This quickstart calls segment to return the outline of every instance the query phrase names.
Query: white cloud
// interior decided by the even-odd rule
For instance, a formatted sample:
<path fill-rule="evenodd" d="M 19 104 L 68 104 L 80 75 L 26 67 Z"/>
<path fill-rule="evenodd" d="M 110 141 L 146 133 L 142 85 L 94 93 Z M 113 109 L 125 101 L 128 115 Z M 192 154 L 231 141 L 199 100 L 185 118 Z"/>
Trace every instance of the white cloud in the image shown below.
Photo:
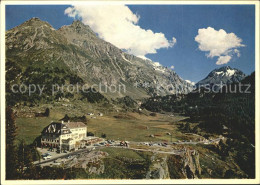
<path fill-rule="evenodd" d="M 231 60 L 231 56 L 227 55 L 225 56 L 219 56 L 219 57 L 216 63 L 218 65 L 226 64 L 227 63 Z"/>
<path fill-rule="evenodd" d="M 83 23 L 89 25 L 97 34 L 98 32 L 99 37 L 109 42 L 122 49 L 124 49 L 129 53 L 140 57 L 144 57 L 147 53 L 154 54 L 159 48 L 166 48 L 173 47 L 176 43 L 176 38 L 173 37 L 172 40 L 167 40 L 163 33 L 155 33 L 151 30 L 146 30 L 141 28 L 138 24 L 140 17 L 132 12 L 127 6 L 123 5 L 74 5 L 74 6 L 67 8 L 64 13 L 70 17 L 77 18 L 81 18 Z"/>
<path fill-rule="evenodd" d="M 172 66 L 170 66 L 171 69 L 175 69 L 174 68 L 173 64 Z"/>
<path fill-rule="evenodd" d="M 171 42 L 170 43 L 170 47 L 174 46 L 177 42 L 176 38 L 174 37 L 173 37 Z"/>
<path fill-rule="evenodd" d="M 229 62 L 233 56 L 233 53 L 237 54 L 237 57 L 240 57 L 240 53 L 238 49 L 237 48 L 246 46 L 242 43 L 242 39 L 238 37 L 233 33 L 226 33 L 226 31 L 222 29 L 218 30 L 218 31 L 213 28 L 209 27 L 207 28 L 203 28 L 198 30 L 198 34 L 195 38 L 195 41 L 199 43 L 199 50 L 207 52 L 206 56 L 211 58 L 215 57 L 219 57 L 216 63 L 218 65 L 224 64 Z"/>
<path fill-rule="evenodd" d="M 239 50 L 235 49 L 234 48 L 234 53 L 237 54 L 237 57 L 240 57 L 241 55 Z"/>
<path fill-rule="evenodd" d="M 191 84 L 194 85 L 195 85 L 195 82 L 191 82 L 190 80 L 185 80 L 186 82 Z"/>

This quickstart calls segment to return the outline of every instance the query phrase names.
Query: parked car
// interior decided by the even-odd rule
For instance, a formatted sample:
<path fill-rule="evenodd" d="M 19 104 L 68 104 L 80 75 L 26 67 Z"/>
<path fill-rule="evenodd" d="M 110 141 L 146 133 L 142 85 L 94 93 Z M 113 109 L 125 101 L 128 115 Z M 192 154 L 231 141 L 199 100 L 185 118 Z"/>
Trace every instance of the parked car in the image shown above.
<path fill-rule="evenodd" d="M 43 156 L 44 161 L 45 160 L 50 159 L 53 157 L 49 155 L 47 155 Z"/>
<path fill-rule="evenodd" d="M 41 155 L 43 156 L 41 157 L 50 156 L 52 155 L 49 153 L 45 153 Z"/>

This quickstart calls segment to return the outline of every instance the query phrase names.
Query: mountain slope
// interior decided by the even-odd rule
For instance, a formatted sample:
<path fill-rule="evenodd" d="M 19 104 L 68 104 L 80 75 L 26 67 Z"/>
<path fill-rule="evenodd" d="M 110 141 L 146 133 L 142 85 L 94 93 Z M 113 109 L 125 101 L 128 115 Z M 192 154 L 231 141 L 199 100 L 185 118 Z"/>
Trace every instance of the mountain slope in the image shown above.
<path fill-rule="evenodd" d="M 209 73 L 207 77 L 200 81 L 196 84 L 196 87 L 201 87 L 209 85 L 211 88 L 214 84 L 217 89 L 222 85 L 227 84 L 237 83 L 244 79 L 246 75 L 241 71 L 237 69 L 233 68 L 229 67 L 231 66 L 226 66 L 214 70 Z"/>
<path fill-rule="evenodd" d="M 64 68 L 77 76 L 90 86 L 94 84 L 111 85 L 119 86 L 120 84 L 126 86 L 126 92 L 117 92 L 116 96 L 123 96 L 128 95 L 135 98 L 144 97 L 155 94 L 162 95 L 180 93 L 188 93 L 191 89 L 192 85 L 183 80 L 173 71 L 161 66 L 155 66 L 152 61 L 142 59 L 126 53 L 109 43 L 97 37 L 95 33 L 90 28 L 79 21 L 74 21 L 70 26 L 64 26 L 57 30 L 52 27 L 46 22 L 42 21 L 38 18 L 33 18 L 6 32 L 6 52 L 7 60 L 11 61 L 22 68 L 24 72 L 28 66 L 36 67 Z M 106 94 L 110 96 L 111 92 Z"/>
<path fill-rule="evenodd" d="M 90 28 L 90 27 L 83 24 L 79 21 L 75 21 L 69 26 L 64 26 L 57 31 L 65 36 L 67 40 L 83 49 L 95 60 L 86 62 L 87 73 L 91 75 L 94 82 L 98 81 L 104 84 L 109 85 L 122 83 L 128 87 L 126 91 L 133 91 L 132 96 L 136 89 L 132 87 L 136 84 L 139 88 L 138 89 L 146 91 L 146 93 L 151 94 L 157 93 L 156 91 L 157 85 L 159 90 L 158 94 L 184 93 L 188 92 L 191 86 L 183 80 L 174 72 L 166 68 L 159 66 L 155 66 L 154 63 L 148 60 L 144 60 L 129 54 L 125 53 L 121 50 L 113 45 L 98 38 L 94 32 Z M 179 85 L 184 86 L 182 90 L 178 87 Z M 166 86 L 173 86 L 172 89 Z"/>

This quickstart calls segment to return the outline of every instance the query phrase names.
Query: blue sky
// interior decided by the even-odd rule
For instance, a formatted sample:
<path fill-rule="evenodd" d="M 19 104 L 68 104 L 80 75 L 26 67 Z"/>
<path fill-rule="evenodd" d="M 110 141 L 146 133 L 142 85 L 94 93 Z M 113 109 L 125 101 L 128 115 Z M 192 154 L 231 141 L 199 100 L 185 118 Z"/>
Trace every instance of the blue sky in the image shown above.
<path fill-rule="evenodd" d="M 138 15 L 139 19 L 135 24 L 144 30 L 150 30 L 154 33 L 163 33 L 164 37 L 160 35 L 160 39 L 165 39 L 169 47 L 167 48 L 160 46 L 161 48 L 156 50 L 157 53 L 149 54 L 151 50 L 144 56 L 167 67 L 174 66 L 174 70 L 184 79 L 196 82 L 204 78 L 211 70 L 227 65 L 241 70 L 248 75 L 255 70 L 255 31 L 254 5 L 159 5 L 130 5 L 128 6 L 134 15 Z M 18 6 L 6 6 L 6 30 L 10 29 L 33 17 L 38 17 L 43 20 L 49 22 L 56 30 L 62 26 L 71 24 L 74 18 L 64 14 L 64 11 L 71 5 L 52 5 L 24 6 L 20 5 Z M 228 63 L 220 65 L 215 64 L 219 57 L 218 53 L 210 57 L 205 56 L 211 51 L 202 51 L 199 47 L 199 43 L 194 39 L 198 34 L 198 30 L 203 28 L 208 29 L 203 31 L 200 38 L 203 40 L 203 36 L 212 33 L 217 33 L 221 28 L 227 33 L 235 33 L 234 43 L 237 41 L 236 47 L 230 49 L 228 54 L 222 52 L 220 56 L 225 55 L 232 56 Z M 173 36 L 178 42 L 172 43 Z M 208 27 L 213 28 L 213 32 L 209 32 Z M 239 55 L 233 54 L 239 49 Z M 204 41 L 204 46 L 212 47 L 212 45 L 208 46 Z M 155 38 L 155 34 L 148 38 Z M 238 42 L 238 38 L 243 40 Z M 136 17 L 132 18 L 134 22 Z M 230 43 L 223 43 L 226 45 Z"/>

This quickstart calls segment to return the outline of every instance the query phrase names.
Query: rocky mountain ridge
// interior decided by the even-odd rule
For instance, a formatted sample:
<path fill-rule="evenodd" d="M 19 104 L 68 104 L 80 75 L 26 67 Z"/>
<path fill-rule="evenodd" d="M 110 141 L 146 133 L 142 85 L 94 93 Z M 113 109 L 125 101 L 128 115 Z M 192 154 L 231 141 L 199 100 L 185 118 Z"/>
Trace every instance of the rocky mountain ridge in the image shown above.
<path fill-rule="evenodd" d="M 151 60 L 144 60 L 135 56 L 128 54 L 111 44 L 101 39 L 86 25 L 79 21 L 74 21 L 71 25 L 63 26 L 56 31 L 49 23 L 42 21 L 38 18 L 33 18 L 6 32 L 6 52 L 7 60 L 12 61 L 21 67 L 21 71 L 25 71 L 28 66 L 36 66 L 41 67 L 48 66 L 49 68 L 60 67 L 66 68 L 83 79 L 84 82 L 90 86 L 94 84 L 100 84 L 109 86 L 116 85 L 125 85 L 127 91 L 123 92 L 117 92 L 116 96 L 122 97 L 128 95 L 134 98 L 146 97 L 153 95 L 181 94 L 190 92 L 192 88 L 191 84 L 182 79 L 172 70 L 162 66 L 156 66 Z M 22 73 L 19 77 L 14 77 L 15 80 L 21 78 Z M 108 92 L 107 96 L 112 96 Z"/>
<path fill-rule="evenodd" d="M 243 72 L 237 69 L 233 68 L 232 68 L 229 66 L 225 66 L 217 69 L 215 69 L 208 74 L 207 77 L 197 83 L 196 82 L 196 87 L 203 87 L 208 86 L 212 87 L 214 84 L 218 89 L 221 85 L 228 84 L 237 83 L 244 79 L 246 76 Z"/>

